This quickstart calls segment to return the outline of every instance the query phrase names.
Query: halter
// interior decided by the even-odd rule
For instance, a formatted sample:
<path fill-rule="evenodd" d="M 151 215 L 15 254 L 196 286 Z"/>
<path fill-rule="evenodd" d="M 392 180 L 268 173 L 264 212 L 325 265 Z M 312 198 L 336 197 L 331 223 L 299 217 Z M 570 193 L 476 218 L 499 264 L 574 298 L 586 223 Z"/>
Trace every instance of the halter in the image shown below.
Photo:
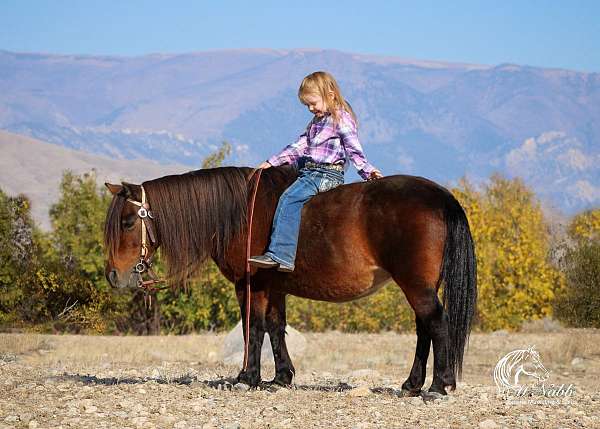
<path fill-rule="evenodd" d="M 154 226 L 152 222 L 154 216 L 146 199 L 146 193 L 143 185 L 140 185 L 141 191 L 141 201 L 136 201 L 128 198 L 127 201 L 139 207 L 137 214 L 141 221 L 141 239 L 140 260 L 134 267 L 133 271 L 139 274 L 138 287 L 143 289 L 147 293 L 156 291 L 167 287 L 156 288 L 154 284 L 166 281 L 159 278 L 153 270 L 151 259 L 149 256 L 148 241 L 148 235 L 152 243 L 157 243 Z M 144 281 L 142 276 L 146 271 L 151 279 Z"/>

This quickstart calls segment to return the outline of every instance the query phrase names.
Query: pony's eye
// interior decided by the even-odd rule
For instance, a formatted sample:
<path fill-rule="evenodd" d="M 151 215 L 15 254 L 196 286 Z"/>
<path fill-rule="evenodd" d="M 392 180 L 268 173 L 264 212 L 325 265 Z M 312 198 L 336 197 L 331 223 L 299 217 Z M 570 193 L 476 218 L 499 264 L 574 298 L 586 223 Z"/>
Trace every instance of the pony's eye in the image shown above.
<path fill-rule="evenodd" d="M 128 216 L 122 220 L 122 228 L 125 230 L 132 230 L 135 225 L 136 218 L 135 215 L 130 215 L 132 216 Z"/>

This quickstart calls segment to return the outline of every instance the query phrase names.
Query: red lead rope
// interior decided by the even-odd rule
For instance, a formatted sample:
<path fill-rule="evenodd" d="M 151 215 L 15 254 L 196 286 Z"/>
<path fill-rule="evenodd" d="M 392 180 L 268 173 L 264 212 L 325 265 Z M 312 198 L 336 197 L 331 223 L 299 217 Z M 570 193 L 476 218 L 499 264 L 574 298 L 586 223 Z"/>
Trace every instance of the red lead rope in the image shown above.
<path fill-rule="evenodd" d="M 251 234 L 253 213 L 255 200 L 262 169 L 259 168 L 253 171 L 250 179 L 257 173 L 251 200 L 249 202 L 247 221 L 247 233 L 246 256 L 246 278 L 245 301 L 245 321 L 244 328 L 245 332 L 244 339 L 244 352 L 243 371 L 247 370 L 249 351 L 249 339 L 250 317 L 251 300 L 250 273 L 250 268 L 249 259 L 251 256 Z"/>

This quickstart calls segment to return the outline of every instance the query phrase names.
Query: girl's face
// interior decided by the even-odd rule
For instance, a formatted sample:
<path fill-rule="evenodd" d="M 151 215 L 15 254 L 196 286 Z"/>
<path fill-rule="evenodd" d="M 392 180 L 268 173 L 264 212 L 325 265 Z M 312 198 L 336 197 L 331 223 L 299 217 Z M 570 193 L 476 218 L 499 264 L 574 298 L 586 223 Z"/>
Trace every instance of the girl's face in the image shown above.
<path fill-rule="evenodd" d="M 304 97 L 304 104 L 306 105 L 310 112 L 319 117 L 323 116 L 324 114 L 328 112 L 327 106 L 325 102 L 322 97 L 318 94 L 309 94 Z"/>

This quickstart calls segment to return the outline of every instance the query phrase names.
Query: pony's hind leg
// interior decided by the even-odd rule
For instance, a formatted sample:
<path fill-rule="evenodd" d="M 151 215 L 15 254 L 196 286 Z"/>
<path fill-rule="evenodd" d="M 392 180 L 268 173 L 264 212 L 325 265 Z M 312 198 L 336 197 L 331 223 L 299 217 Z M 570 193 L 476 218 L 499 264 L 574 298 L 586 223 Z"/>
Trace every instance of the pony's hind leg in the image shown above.
<path fill-rule="evenodd" d="M 408 300 L 415 312 L 417 323 L 417 333 L 418 337 L 414 363 L 410 375 L 402 387 L 412 394 L 418 394 L 424 382 L 426 373 L 426 365 L 431 341 L 433 345 L 434 361 L 433 380 L 428 392 L 446 395 L 445 387 L 450 386 L 453 390 L 456 385 L 454 372 L 449 364 L 448 346 L 449 342 L 448 317 L 437 295 L 436 289 L 419 282 L 412 282 L 412 288 L 403 287 Z"/>
<path fill-rule="evenodd" d="M 271 292 L 266 314 L 266 329 L 268 331 L 274 357 L 276 374 L 271 383 L 288 387 L 291 383 L 295 373 L 295 369 L 292 363 L 287 349 L 285 337 L 286 320 L 285 295 L 279 293 Z"/>
<path fill-rule="evenodd" d="M 417 342 L 415 356 L 412 368 L 409 376 L 402 386 L 403 393 L 409 396 L 418 396 L 421 392 L 422 387 L 425 381 L 426 375 L 426 370 L 427 362 L 431 346 L 431 338 L 426 330 L 423 322 L 418 318 L 416 318 L 416 324 Z"/>

